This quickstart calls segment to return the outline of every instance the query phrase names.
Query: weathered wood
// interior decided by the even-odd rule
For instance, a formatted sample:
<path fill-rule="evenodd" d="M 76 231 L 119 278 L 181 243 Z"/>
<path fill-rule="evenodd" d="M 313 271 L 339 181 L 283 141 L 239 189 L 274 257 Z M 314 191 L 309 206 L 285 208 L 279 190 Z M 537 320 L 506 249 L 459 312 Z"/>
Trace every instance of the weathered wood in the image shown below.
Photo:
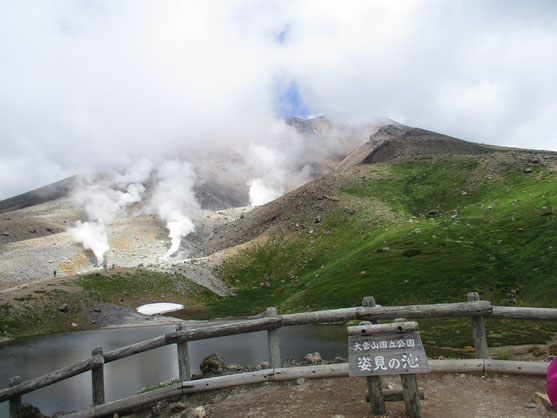
<path fill-rule="evenodd" d="M 357 308 L 347 308 L 300 313 L 286 314 L 281 315 L 283 322 L 283 326 L 299 325 L 334 322 L 345 322 L 349 320 L 353 320 L 358 319 L 357 312 Z"/>
<path fill-rule="evenodd" d="M 402 401 L 404 400 L 403 393 L 403 389 L 383 389 L 383 396 L 385 402 L 391 402 Z M 420 400 L 425 400 L 425 394 L 423 388 L 419 388 L 419 396 Z M 369 392 L 366 391 L 366 402 L 369 402 Z"/>
<path fill-rule="evenodd" d="M 38 378 L 26 381 L 7 389 L 0 391 L 0 403 L 7 400 L 15 395 L 21 395 L 44 387 L 93 369 L 104 363 L 104 360 L 102 356 L 95 356 L 90 358 L 42 376 Z"/>
<path fill-rule="evenodd" d="M 431 369 L 431 373 L 481 373 L 485 372 L 511 374 L 530 375 L 545 376 L 550 363 L 540 362 L 519 361 L 472 359 L 466 360 L 429 360 L 429 364 Z"/>
<path fill-rule="evenodd" d="M 417 305 L 385 307 L 365 307 L 349 308 L 284 315 L 272 319 L 278 321 L 282 320 L 282 325 L 293 325 L 344 321 L 354 319 L 364 319 L 374 321 L 378 319 L 395 319 L 402 316 L 409 318 L 454 317 L 466 317 L 483 316 L 502 319 L 535 320 L 557 320 L 557 309 L 510 307 L 492 307 L 488 300 L 453 304 Z M 184 343 L 188 341 L 260 330 L 257 326 L 231 329 L 215 329 L 222 327 L 227 328 L 229 325 L 219 326 L 177 332 L 118 349 L 104 354 L 105 363 L 173 343 Z M 433 361 L 429 362 L 432 372 L 471 372 L 488 370 L 492 372 L 543 375 L 548 365 L 544 363 L 530 363 L 501 361 L 501 363 L 488 360 L 482 361 L 462 360 L 455 364 L 447 364 L 451 361 Z M 0 391 L 0 402 L 40 388 L 89 370 L 98 369 L 103 363 L 102 358 L 91 358 L 35 379 L 24 382 Z M 280 327 L 279 322 L 274 322 L 270 326 L 261 328 L 269 330 Z M 332 373 L 345 373 L 337 371 Z"/>
<path fill-rule="evenodd" d="M 179 379 L 182 383 L 182 381 L 190 380 L 191 376 L 189 359 L 188 344 L 187 342 L 181 342 L 177 344 L 177 353 L 178 363 Z M 184 323 L 179 323 L 176 327 L 176 332 L 183 331 L 186 327 Z"/>
<path fill-rule="evenodd" d="M 410 318 L 427 318 L 450 317 L 469 317 L 475 315 L 482 315 L 492 312 L 492 307 L 491 302 L 487 301 L 479 301 L 475 302 L 448 303 L 442 304 L 420 305 L 395 306 L 366 308 L 366 307 L 357 308 L 357 312 L 358 318 L 370 320 L 379 319 L 393 319 L 401 317 Z"/>
<path fill-rule="evenodd" d="M 167 345 L 167 343 L 164 336 L 160 336 L 154 338 L 130 345 L 123 347 L 104 353 L 105 362 L 107 363 L 136 354 L 147 351 Z"/>
<path fill-rule="evenodd" d="M 348 376 L 348 363 L 340 363 L 338 364 L 308 366 L 294 367 L 275 369 L 273 381 L 284 381 L 293 380 L 299 378 L 326 378 Z"/>
<path fill-rule="evenodd" d="M 129 397 L 90 408 L 80 411 L 58 416 L 68 418 L 85 418 L 102 417 L 130 410 L 148 404 L 162 400 L 180 396 L 182 393 L 182 383 L 177 383 L 177 384 L 145 393 Z"/>
<path fill-rule="evenodd" d="M 467 359 L 465 360 L 430 360 L 428 361 L 430 368 L 430 373 L 480 373 L 484 371 L 484 360 L 480 359 Z"/>
<path fill-rule="evenodd" d="M 415 331 L 419 330 L 417 322 L 400 322 L 398 323 L 381 324 L 373 325 L 365 325 L 351 326 L 347 327 L 347 332 L 349 336 L 361 336 L 383 334 L 403 333 L 408 332 Z"/>
<path fill-rule="evenodd" d="M 483 317 L 480 315 L 473 315 L 471 318 L 471 327 L 475 350 L 475 354 L 476 358 L 481 359 L 490 359 L 488 348 L 487 340 L 485 330 Z M 469 302 L 479 301 L 480 299 L 478 292 L 469 292 L 467 296 Z"/>
<path fill-rule="evenodd" d="M 281 362 L 280 347 L 279 342 L 278 329 L 272 329 L 267 331 L 268 333 L 268 345 L 270 362 L 273 369 L 281 367 Z M 277 313 L 277 309 L 274 307 L 268 307 L 266 310 L 266 317 L 273 318 L 278 317 Z"/>
<path fill-rule="evenodd" d="M 523 320 L 534 320 L 553 321 L 557 321 L 557 309 L 553 308 L 541 308 L 519 307 L 506 307 L 494 306 L 492 313 L 486 314 L 485 317 L 504 319 Z"/>
<path fill-rule="evenodd" d="M 91 370 L 92 380 L 92 402 L 93 406 L 99 405 L 105 403 L 104 373 L 104 364 L 103 364 Z M 103 354 L 103 349 L 100 347 L 92 350 L 92 356 L 100 355 L 101 357 Z"/>
<path fill-rule="evenodd" d="M 403 395 L 405 404 L 406 412 L 409 418 L 422 418 L 421 406 L 416 375 L 408 374 L 406 375 L 401 375 L 402 387 Z"/>
<path fill-rule="evenodd" d="M 248 384 L 260 383 L 268 381 L 273 381 L 274 374 L 272 369 L 267 369 L 258 371 L 231 375 L 221 376 L 210 378 L 182 382 L 182 389 L 184 393 L 191 393 L 207 391 Z"/>
<path fill-rule="evenodd" d="M 491 373 L 513 374 L 524 375 L 530 375 L 545 376 L 550 363 L 542 362 L 512 361 L 500 360 L 484 360 L 484 371 Z"/>
<path fill-rule="evenodd" d="M 384 415 L 386 411 L 385 401 L 382 389 L 382 382 L 380 376 L 367 376 L 366 379 L 369 397 L 368 401 L 370 404 L 372 415 L 377 416 Z"/>
<path fill-rule="evenodd" d="M 177 332 L 171 333 L 165 335 L 166 343 L 169 344 L 187 341 L 192 341 L 230 335 L 240 334 L 278 328 L 282 326 L 282 321 L 280 317 L 274 318 L 266 318 L 242 321 L 239 322 L 185 330 Z"/>
<path fill-rule="evenodd" d="M 366 376 L 366 383 L 368 388 L 369 400 L 371 411 L 374 416 L 384 415 L 386 412 L 385 402 L 382 390 L 382 380 L 380 376 L 375 375 L 373 376 Z M 366 308 L 372 308 L 376 307 L 375 297 L 369 296 L 362 299 L 362 306 Z M 373 321 L 369 325 L 367 320 L 360 322 L 360 327 L 371 327 L 376 326 L 377 321 Z M 353 354 L 350 348 L 351 341 L 349 337 L 349 354 Z M 352 375 L 352 369 L 354 368 L 349 366 L 349 375 Z M 360 333 L 356 335 L 362 335 L 363 328 L 359 328 Z M 352 327 L 348 327 L 349 331 Z"/>
<path fill-rule="evenodd" d="M 374 297 L 372 296 L 367 296 L 362 298 L 362 307 L 374 307 L 376 306 L 376 302 Z M 370 321 L 372 325 L 373 324 L 377 324 L 377 321 Z M 360 325 L 366 325 L 361 322 Z"/>
<path fill-rule="evenodd" d="M 22 395 L 16 395 L 9 399 L 9 418 L 20 418 L 21 414 L 22 400 Z M 21 383 L 21 379 L 19 376 L 15 376 L 10 379 L 8 383 L 9 387 L 15 387 Z"/>
<path fill-rule="evenodd" d="M 281 368 L 273 370 L 269 369 L 248 373 L 215 377 L 213 378 L 182 382 L 179 386 L 184 386 L 181 390 L 176 390 L 176 385 L 144 394 L 131 397 L 140 399 L 133 404 L 139 406 L 152 402 L 180 395 L 180 393 L 191 393 L 225 388 L 240 385 L 259 383 L 267 381 L 283 381 L 294 380 L 301 377 L 306 378 L 317 378 L 340 377 L 348 376 L 348 363 L 322 365 L 303 367 Z M 484 362 L 489 365 L 489 371 L 494 373 L 527 374 L 545 376 L 549 364 L 541 362 L 516 362 L 474 359 L 470 360 L 429 360 L 432 373 L 461 373 L 484 372 Z M 93 408 L 63 416 L 72 418 L 85 417 L 94 417 L 113 414 L 131 408 L 129 398 L 112 402 Z M 390 396 L 386 389 L 384 396 Z M 510 368 L 506 363 L 513 363 Z M 95 411 L 101 412 L 95 415 Z M 423 399 L 421 393 L 419 398 Z"/>

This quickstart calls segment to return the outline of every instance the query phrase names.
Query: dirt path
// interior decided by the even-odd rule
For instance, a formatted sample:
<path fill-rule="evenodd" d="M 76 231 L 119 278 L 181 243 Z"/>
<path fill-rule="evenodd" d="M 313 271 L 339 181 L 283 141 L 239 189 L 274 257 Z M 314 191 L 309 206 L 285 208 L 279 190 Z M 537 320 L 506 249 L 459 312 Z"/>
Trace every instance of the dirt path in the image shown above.
<path fill-rule="evenodd" d="M 186 412 L 189 408 L 203 406 L 208 417 L 316 417 L 330 418 L 337 415 L 347 418 L 371 417 L 370 405 L 364 399 L 367 388 L 365 378 L 342 378 L 304 380 L 239 387 L 208 393 L 200 393 L 188 397 L 185 403 L 177 402 L 161 403 L 133 415 L 137 417 L 175 417 L 188 416 Z M 432 374 L 419 376 L 419 386 L 424 388 L 426 398 L 422 403 L 423 417 L 457 418 L 466 417 L 506 418 L 511 417 L 557 417 L 557 412 L 549 410 L 532 399 L 536 392 L 545 393 L 545 377 L 509 376 L 505 375 L 489 376 L 454 374 Z M 406 417 L 404 402 L 388 402 L 386 417 Z M 400 388 L 400 378 L 396 376 L 383 377 L 383 387 Z"/>

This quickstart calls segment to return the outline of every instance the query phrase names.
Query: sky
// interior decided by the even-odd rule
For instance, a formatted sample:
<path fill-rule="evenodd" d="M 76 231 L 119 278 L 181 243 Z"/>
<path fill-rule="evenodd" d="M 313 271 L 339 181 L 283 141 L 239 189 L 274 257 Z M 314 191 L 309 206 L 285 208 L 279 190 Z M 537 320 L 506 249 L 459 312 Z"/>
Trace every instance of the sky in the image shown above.
<path fill-rule="evenodd" d="M 281 117 L 324 115 L 342 123 L 363 123 L 384 118 L 477 142 L 557 151 L 557 131 L 554 127 L 557 104 L 557 3 L 551 1 L 402 0 L 398 1 L 266 0 L 241 1 L 129 0 L 95 1 L 91 0 L 0 1 L 0 200 L 87 170 L 102 170 L 128 166 L 145 157 L 156 163 L 171 158 L 191 159 L 203 152 L 231 147 L 239 152 L 272 145 L 283 132 Z"/>

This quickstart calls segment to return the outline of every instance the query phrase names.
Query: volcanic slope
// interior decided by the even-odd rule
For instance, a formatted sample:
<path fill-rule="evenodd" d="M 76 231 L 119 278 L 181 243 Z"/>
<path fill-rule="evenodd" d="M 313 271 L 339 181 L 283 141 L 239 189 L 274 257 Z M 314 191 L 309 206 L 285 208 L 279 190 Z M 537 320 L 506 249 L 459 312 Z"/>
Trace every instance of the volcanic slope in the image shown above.
<path fill-rule="evenodd" d="M 216 315 L 256 314 L 268 306 L 277 306 L 281 312 L 360 305 L 362 296 L 373 295 L 378 302 L 386 305 L 462 301 L 468 291 L 478 291 L 482 298 L 498 303 L 537 306 L 557 306 L 557 153 L 500 148 L 468 142 L 427 131 L 392 123 L 380 128 L 367 143 L 346 158 L 339 169 L 313 181 L 266 205 L 256 208 L 237 222 L 232 240 L 246 243 L 230 252 L 217 272 L 232 290 L 234 296 L 209 298 L 210 307 Z"/>

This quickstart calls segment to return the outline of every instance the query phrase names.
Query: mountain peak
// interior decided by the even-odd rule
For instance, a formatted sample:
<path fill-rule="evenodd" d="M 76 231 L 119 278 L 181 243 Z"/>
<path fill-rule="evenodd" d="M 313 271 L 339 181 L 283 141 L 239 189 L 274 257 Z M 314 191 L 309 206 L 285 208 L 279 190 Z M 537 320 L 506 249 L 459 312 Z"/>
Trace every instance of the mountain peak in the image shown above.
<path fill-rule="evenodd" d="M 495 152 L 495 149 L 482 145 L 447 136 L 442 134 L 408 126 L 389 120 L 378 127 L 367 142 L 350 154 L 339 164 L 339 168 L 345 168 L 361 164 L 368 164 L 388 161 L 396 159 L 421 158 L 427 156 L 454 155 L 477 155 Z"/>

